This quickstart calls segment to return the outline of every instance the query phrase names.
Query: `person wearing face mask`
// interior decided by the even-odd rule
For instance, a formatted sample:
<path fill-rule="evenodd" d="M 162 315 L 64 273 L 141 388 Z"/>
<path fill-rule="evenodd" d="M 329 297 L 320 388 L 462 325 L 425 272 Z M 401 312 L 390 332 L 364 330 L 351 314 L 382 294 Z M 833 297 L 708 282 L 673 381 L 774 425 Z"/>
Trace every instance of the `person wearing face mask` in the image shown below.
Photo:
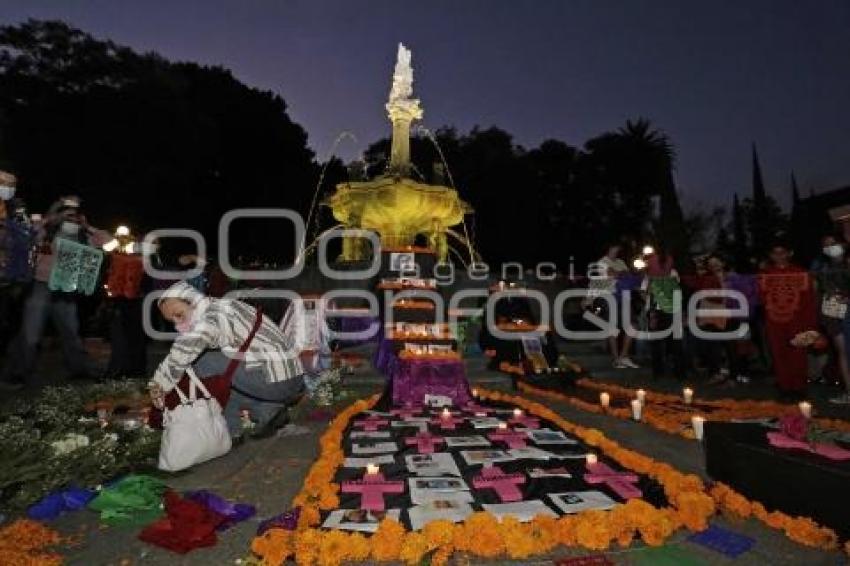
<path fill-rule="evenodd" d="M 10 344 L 0 379 L 7 384 L 20 385 L 31 382 L 37 360 L 37 351 L 49 316 L 60 336 L 66 363 L 72 378 L 88 378 L 91 374 L 88 358 L 79 333 L 77 294 L 50 291 L 47 284 L 54 263 L 58 240 L 62 238 L 100 248 L 111 239 L 110 233 L 90 227 L 80 209 L 80 198 L 71 196 L 62 198 L 52 205 L 39 226 L 35 238 L 36 252 L 34 281 L 24 304 L 22 324 L 17 338 Z"/>
<path fill-rule="evenodd" d="M 15 334 L 20 317 L 21 298 L 32 275 L 30 258 L 33 239 L 32 229 L 25 215 L 21 215 L 19 211 L 23 206 L 23 201 L 13 198 L 16 191 L 16 177 L 9 173 L 0 170 L 0 347 L 4 347 Z"/>
<path fill-rule="evenodd" d="M 848 260 L 845 253 L 845 243 L 834 235 L 827 235 L 822 240 L 822 257 L 815 260 L 812 267 L 816 280 L 820 303 L 819 311 L 821 328 L 828 338 L 834 353 L 835 360 L 846 391 L 841 395 L 830 400 L 833 404 L 850 404 L 850 396 L 847 392 L 850 387 L 850 367 L 845 338 L 845 325 L 850 297 L 850 271 L 848 271 Z"/>
<path fill-rule="evenodd" d="M 242 347 L 246 352 L 233 373 L 230 397 L 223 411 L 232 438 L 237 441 L 242 438 L 242 411 L 246 409 L 257 426 L 253 436 L 267 436 L 286 423 L 287 408 L 298 400 L 304 392 L 304 370 L 293 342 L 267 317 L 245 302 L 226 298 L 212 298 L 204 295 L 182 280 L 168 288 L 158 300 L 158 306 L 163 316 L 172 323 L 179 334 L 166 358 L 159 364 L 149 385 L 151 397 L 156 406 L 162 406 L 165 394 L 172 390 L 190 365 L 201 379 L 222 374 Z"/>

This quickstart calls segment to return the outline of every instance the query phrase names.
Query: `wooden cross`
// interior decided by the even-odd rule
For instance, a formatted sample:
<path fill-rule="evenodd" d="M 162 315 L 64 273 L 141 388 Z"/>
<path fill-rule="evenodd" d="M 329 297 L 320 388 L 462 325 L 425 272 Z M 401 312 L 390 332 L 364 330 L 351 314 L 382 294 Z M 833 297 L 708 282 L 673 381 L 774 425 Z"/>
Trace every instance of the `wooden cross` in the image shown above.
<path fill-rule="evenodd" d="M 347 481 L 341 484 L 341 491 L 344 493 L 361 493 L 361 509 L 373 511 L 385 511 L 384 494 L 398 494 L 404 492 L 404 482 L 400 481 L 391 481 L 385 480 L 383 474 L 379 473 L 372 474 L 365 473 L 362 480 Z"/>
<path fill-rule="evenodd" d="M 528 436 L 524 433 L 513 430 L 499 430 L 488 434 L 488 438 L 491 440 L 504 442 L 509 448 L 523 448 L 527 446 L 526 441 Z"/>
<path fill-rule="evenodd" d="M 595 484 L 604 483 L 624 499 L 641 498 L 643 492 L 634 485 L 638 480 L 638 478 L 635 474 L 626 472 L 617 472 L 601 462 L 593 464 L 587 464 L 586 467 L 589 473 L 584 476 L 585 481 L 591 484 Z"/>
<path fill-rule="evenodd" d="M 406 445 L 416 445 L 418 453 L 423 454 L 428 454 L 433 453 L 437 444 L 441 444 L 445 442 L 444 438 L 439 436 L 434 436 L 426 432 L 421 432 L 413 436 L 405 438 Z"/>
<path fill-rule="evenodd" d="M 389 424 L 389 420 L 372 415 L 365 419 L 361 419 L 355 422 L 354 425 L 356 427 L 361 427 L 365 431 L 369 431 L 373 432 L 378 430 L 380 426 L 385 426 Z"/>
<path fill-rule="evenodd" d="M 481 475 L 473 478 L 473 484 L 476 489 L 494 489 L 502 501 L 507 502 L 519 501 L 523 499 L 522 493 L 518 486 L 525 483 L 525 476 L 521 474 L 507 474 L 497 466 L 484 466 Z"/>

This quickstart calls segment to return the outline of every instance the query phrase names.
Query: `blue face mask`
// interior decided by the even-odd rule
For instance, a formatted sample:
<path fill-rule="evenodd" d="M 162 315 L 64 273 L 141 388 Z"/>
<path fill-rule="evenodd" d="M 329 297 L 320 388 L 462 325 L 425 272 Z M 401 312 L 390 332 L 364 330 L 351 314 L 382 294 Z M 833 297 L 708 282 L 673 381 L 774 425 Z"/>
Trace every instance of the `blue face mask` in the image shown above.
<path fill-rule="evenodd" d="M 6 201 L 11 200 L 14 196 L 16 191 L 15 187 L 3 185 L 0 185 L 0 200 Z"/>

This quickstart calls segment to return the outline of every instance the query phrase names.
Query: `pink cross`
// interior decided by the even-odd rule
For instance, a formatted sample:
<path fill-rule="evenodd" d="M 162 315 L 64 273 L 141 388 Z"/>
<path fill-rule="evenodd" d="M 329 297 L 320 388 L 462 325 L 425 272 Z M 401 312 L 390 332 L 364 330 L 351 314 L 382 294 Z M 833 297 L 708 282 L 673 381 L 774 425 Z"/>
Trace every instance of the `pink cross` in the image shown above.
<path fill-rule="evenodd" d="M 412 417 L 416 415 L 421 412 L 421 408 L 411 407 L 403 407 L 405 408 L 393 409 L 391 411 L 392 416 L 399 416 L 405 419 Z"/>
<path fill-rule="evenodd" d="M 361 419 L 355 422 L 353 426 L 359 426 L 365 431 L 371 431 L 373 432 L 378 430 L 380 426 L 384 426 L 389 424 L 389 420 L 372 415 L 365 419 Z"/>
<path fill-rule="evenodd" d="M 519 501 L 523 499 L 522 491 L 517 486 L 525 483 L 525 476 L 521 474 L 507 474 L 496 466 L 484 466 L 480 476 L 473 478 L 473 484 L 476 489 L 485 489 L 487 488 L 495 490 L 502 502 L 508 502 Z"/>
<path fill-rule="evenodd" d="M 519 416 L 515 416 L 509 420 L 509 424 L 523 426 L 530 429 L 538 429 L 540 425 L 540 422 L 538 418 L 528 416 L 523 414 Z"/>
<path fill-rule="evenodd" d="M 443 416 L 442 414 L 432 419 L 431 424 L 435 424 L 440 425 L 440 428 L 444 430 L 455 430 L 457 424 L 463 423 L 465 419 L 452 416 Z"/>
<path fill-rule="evenodd" d="M 604 483 L 624 499 L 641 498 L 643 492 L 634 485 L 638 480 L 638 477 L 634 474 L 626 472 L 616 472 L 605 464 L 598 462 L 594 464 L 587 464 L 586 467 L 589 473 L 584 476 L 585 481 L 591 484 L 595 484 Z"/>
<path fill-rule="evenodd" d="M 510 448 L 523 448 L 527 446 L 526 441 L 528 436 L 524 433 L 512 430 L 499 430 L 488 434 L 488 439 L 495 441 L 502 441 Z"/>
<path fill-rule="evenodd" d="M 419 454 L 428 454 L 433 453 L 437 444 L 441 444 L 445 442 L 444 437 L 434 436 L 429 433 L 423 433 L 421 432 L 413 436 L 405 438 L 406 445 L 416 445 Z"/>
<path fill-rule="evenodd" d="M 386 481 L 382 473 L 372 474 L 365 473 L 362 480 L 347 481 L 341 484 L 341 491 L 344 493 L 361 493 L 361 509 L 373 511 L 382 511 L 385 509 L 384 498 L 384 494 L 396 494 L 404 492 L 404 482 L 400 481 Z"/>

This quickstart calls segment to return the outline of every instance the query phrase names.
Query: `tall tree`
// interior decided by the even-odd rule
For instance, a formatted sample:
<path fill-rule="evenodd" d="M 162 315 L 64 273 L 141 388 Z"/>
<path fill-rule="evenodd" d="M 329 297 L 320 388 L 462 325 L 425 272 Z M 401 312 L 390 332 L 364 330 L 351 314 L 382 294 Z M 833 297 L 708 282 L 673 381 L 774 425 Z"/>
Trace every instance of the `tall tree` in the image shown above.
<path fill-rule="evenodd" d="M 44 210 L 58 195 L 80 193 L 92 222 L 107 228 L 126 222 L 137 228 L 180 227 L 200 230 L 214 250 L 219 220 L 224 213 L 236 207 L 289 207 L 305 214 L 319 173 L 303 129 L 288 117 L 285 102 L 276 94 L 247 87 L 222 68 L 170 62 L 152 53 L 143 55 L 109 41 L 100 40 L 60 22 L 29 21 L 21 25 L 0 27 L 0 112 L 4 127 L 0 152 L 11 161 L 20 179 L 20 195 L 30 202 L 32 210 Z M 281 250 L 293 250 L 291 231 L 274 222 L 247 222 L 234 224 L 234 247 L 284 259 Z"/>

